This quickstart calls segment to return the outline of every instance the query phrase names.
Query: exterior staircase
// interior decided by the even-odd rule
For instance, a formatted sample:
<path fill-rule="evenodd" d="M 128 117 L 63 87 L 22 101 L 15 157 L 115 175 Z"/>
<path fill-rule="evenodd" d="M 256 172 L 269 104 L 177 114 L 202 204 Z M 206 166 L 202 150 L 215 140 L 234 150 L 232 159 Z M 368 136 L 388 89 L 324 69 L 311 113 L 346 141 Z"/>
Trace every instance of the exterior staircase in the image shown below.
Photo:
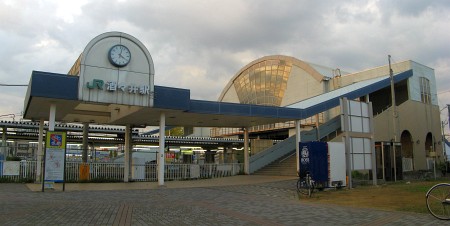
<path fill-rule="evenodd" d="M 262 168 L 253 173 L 255 175 L 279 176 L 297 176 L 296 167 L 297 169 L 296 162 L 296 156 L 295 151 L 294 153 L 287 156 L 278 160 L 273 162 L 265 167 Z"/>

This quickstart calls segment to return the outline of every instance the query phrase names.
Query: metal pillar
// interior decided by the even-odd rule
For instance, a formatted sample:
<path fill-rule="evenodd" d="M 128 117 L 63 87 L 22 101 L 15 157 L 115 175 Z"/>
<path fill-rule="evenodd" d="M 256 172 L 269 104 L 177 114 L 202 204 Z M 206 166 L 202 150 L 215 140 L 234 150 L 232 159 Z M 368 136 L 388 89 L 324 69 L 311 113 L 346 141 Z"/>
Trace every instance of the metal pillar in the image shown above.
<path fill-rule="evenodd" d="M 388 54 L 389 68 L 390 81 L 391 95 L 392 110 L 393 122 L 393 141 L 394 143 L 397 142 L 397 133 L 398 135 L 397 126 L 397 122 L 396 120 L 398 116 L 397 112 L 395 94 L 395 87 L 394 80 L 393 71 L 391 67 L 391 56 L 389 55 Z"/>
<path fill-rule="evenodd" d="M 300 173 L 300 164 L 299 160 L 300 152 L 299 144 L 301 141 L 301 133 L 300 120 L 296 120 L 295 122 L 296 138 L 296 164 L 297 174 L 299 177 Z"/>
<path fill-rule="evenodd" d="M 36 159 L 37 159 L 36 176 L 36 182 L 41 182 L 42 176 L 42 163 L 44 154 L 43 150 L 44 132 L 44 119 L 40 119 L 39 124 L 39 130 L 38 143 L 38 147 Z"/>
<path fill-rule="evenodd" d="M 164 179 L 165 157 L 164 159 L 165 153 L 164 154 L 165 148 L 165 113 L 161 111 L 160 118 L 159 138 L 159 157 L 157 162 L 158 164 L 158 185 L 160 186 L 164 186 Z"/>
<path fill-rule="evenodd" d="M 373 110 L 372 103 L 370 102 L 368 102 L 368 106 L 370 129 L 370 134 L 371 132 L 370 139 L 370 145 L 372 156 L 371 163 L 372 161 L 372 173 L 373 185 L 377 185 L 377 175 L 376 156 L 375 148 L 374 135 L 373 114 Z"/>
<path fill-rule="evenodd" d="M 89 149 L 88 143 L 88 139 L 89 123 L 83 123 L 83 133 L 82 148 L 83 146 L 82 155 L 82 161 L 83 163 L 87 163 L 88 159 L 88 147 Z"/>
<path fill-rule="evenodd" d="M 349 122 L 348 117 L 349 111 L 348 113 L 349 104 L 347 98 L 345 98 L 345 97 L 340 99 L 341 104 L 340 105 L 343 112 L 342 113 L 341 117 L 344 117 L 344 126 L 343 124 L 344 138 L 343 136 L 345 146 L 346 162 L 346 167 L 348 182 L 347 186 L 350 190 L 352 187 L 352 167 L 353 169 L 351 154 L 350 148 L 351 149 L 350 143 Z"/>
<path fill-rule="evenodd" d="M 248 128 L 244 128 L 244 172 L 247 176 L 248 175 L 250 174 L 249 167 L 249 135 Z"/>
<path fill-rule="evenodd" d="M 130 163 L 130 157 L 129 152 L 130 154 L 131 140 L 131 127 L 130 125 L 126 125 L 125 134 L 125 142 L 124 161 L 124 182 L 129 182 Z"/>
<path fill-rule="evenodd" d="M 2 136 L 2 140 L 1 149 L 2 149 L 1 151 L 3 154 L 4 159 L 6 160 L 7 154 L 7 146 L 6 148 L 7 144 L 6 139 L 7 128 L 5 127 L 3 127 Z"/>
<path fill-rule="evenodd" d="M 385 152 L 384 147 L 384 142 L 381 142 L 381 152 L 382 166 L 383 182 L 383 183 L 386 182 L 385 171 L 385 162 L 384 157 L 385 159 L 384 154 L 385 156 L 384 150 Z"/>

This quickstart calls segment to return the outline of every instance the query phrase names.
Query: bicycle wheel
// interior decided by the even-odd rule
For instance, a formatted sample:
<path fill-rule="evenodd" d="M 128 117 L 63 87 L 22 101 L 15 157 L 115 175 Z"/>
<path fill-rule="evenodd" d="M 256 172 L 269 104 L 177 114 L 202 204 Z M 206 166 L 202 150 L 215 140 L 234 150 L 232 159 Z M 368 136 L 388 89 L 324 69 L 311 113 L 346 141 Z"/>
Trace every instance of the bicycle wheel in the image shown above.
<path fill-rule="evenodd" d="M 305 179 L 306 178 L 300 178 L 297 182 L 297 189 L 298 193 L 300 193 L 304 195 L 309 195 L 309 186 Z"/>
<path fill-rule="evenodd" d="M 433 216 L 439 219 L 444 220 L 450 220 L 450 184 L 445 183 L 442 183 L 435 185 L 427 192 L 426 197 L 426 202 L 428 210 Z"/>

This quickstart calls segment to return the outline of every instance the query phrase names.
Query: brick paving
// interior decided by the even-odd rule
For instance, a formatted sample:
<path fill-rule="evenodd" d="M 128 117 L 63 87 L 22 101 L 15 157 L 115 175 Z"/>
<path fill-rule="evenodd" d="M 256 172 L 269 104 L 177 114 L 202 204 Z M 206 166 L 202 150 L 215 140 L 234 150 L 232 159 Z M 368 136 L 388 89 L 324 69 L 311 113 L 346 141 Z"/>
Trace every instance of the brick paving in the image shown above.
<path fill-rule="evenodd" d="M 135 183 L 110 185 L 108 190 L 83 190 L 77 185 L 77 189 L 70 189 L 71 184 L 66 185 L 67 190 L 63 192 L 59 190 L 42 192 L 29 190 L 30 186 L 23 184 L 0 184 L 0 225 L 442 225 L 450 222 L 438 221 L 428 214 L 420 214 L 401 212 L 393 212 L 370 209 L 360 209 L 347 207 L 305 203 L 297 198 L 295 190 L 295 180 L 291 179 L 279 180 L 274 182 L 258 180 L 251 182 L 252 176 L 245 176 L 240 179 L 250 183 L 231 183 L 227 186 L 227 180 L 204 180 L 198 181 L 199 186 L 182 186 L 183 182 L 171 182 L 165 187 L 150 186 L 145 183 Z M 114 186 L 122 187 L 114 190 Z M 126 189 L 127 184 L 132 189 Z M 85 187 L 92 188 L 92 184 Z"/>

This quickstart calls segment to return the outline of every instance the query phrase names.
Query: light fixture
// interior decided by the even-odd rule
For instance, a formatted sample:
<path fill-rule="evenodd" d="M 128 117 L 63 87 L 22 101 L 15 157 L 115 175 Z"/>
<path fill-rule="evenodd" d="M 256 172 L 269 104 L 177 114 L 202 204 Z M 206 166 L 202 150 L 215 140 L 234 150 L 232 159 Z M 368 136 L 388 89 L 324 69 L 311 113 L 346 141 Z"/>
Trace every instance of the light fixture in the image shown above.
<path fill-rule="evenodd" d="M 420 144 L 420 140 L 417 140 L 416 143 L 419 144 Z"/>

